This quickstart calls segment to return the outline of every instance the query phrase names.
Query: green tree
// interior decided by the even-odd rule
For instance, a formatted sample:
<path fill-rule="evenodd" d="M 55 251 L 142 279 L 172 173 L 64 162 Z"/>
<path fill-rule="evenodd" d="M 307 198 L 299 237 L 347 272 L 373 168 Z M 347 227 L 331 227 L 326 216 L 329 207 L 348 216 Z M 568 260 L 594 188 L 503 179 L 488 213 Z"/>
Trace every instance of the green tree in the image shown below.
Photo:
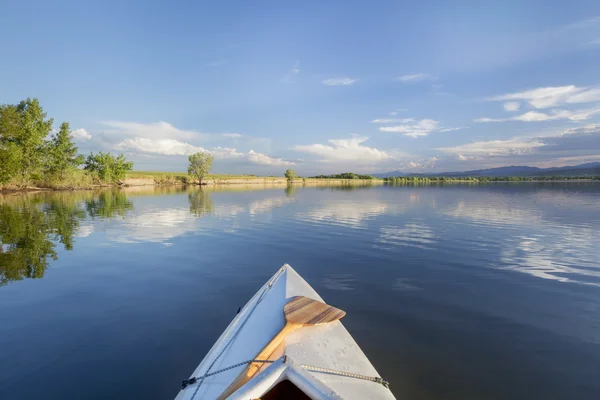
<path fill-rule="evenodd" d="M 292 182 L 296 177 L 296 172 L 295 170 L 287 169 L 284 176 L 287 178 L 288 182 Z"/>
<path fill-rule="evenodd" d="M 53 119 L 46 119 L 46 114 L 39 103 L 38 99 L 29 99 L 22 101 L 16 106 L 16 110 L 19 117 L 19 124 L 13 126 L 11 138 L 10 140 L 20 148 L 19 173 L 22 184 L 27 184 L 40 173 L 43 163 L 46 136 L 52 131 Z"/>
<path fill-rule="evenodd" d="M 128 162 L 122 154 L 121 154 L 116 158 L 109 153 L 100 152 L 97 154 L 92 153 L 86 158 L 85 162 L 84 169 L 96 175 L 101 182 L 108 183 L 118 182 L 124 178 L 126 173 L 133 168 L 133 162 Z"/>
<path fill-rule="evenodd" d="M 204 178 L 210 172 L 214 160 L 214 156 L 207 152 L 197 152 L 197 153 L 190 155 L 189 158 L 188 174 L 192 176 L 197 178 L 200 185 L 201 185 Z"/>
<path fill-rule="evenodd" d="M 68 122 L 63 122 L 60 127 L 58 133 L 53 136 L 48 146 L 47 157 L 47 173 L 56 174 L 61 178 L 63 178 L 66 172 L 76 168 L 84 162 L 84 155 L 77 155 L 78 149 L 74 144 Z"/>
<path fill-rule="evenodd" d="M 21 148 L 17 143 L 17 138 L 21 123 L 19 114 L 15 105 L 2 105 L 0 108 L 0 184 L 4 184 L 8 182 L 19 173 L 22 154 Z"/>

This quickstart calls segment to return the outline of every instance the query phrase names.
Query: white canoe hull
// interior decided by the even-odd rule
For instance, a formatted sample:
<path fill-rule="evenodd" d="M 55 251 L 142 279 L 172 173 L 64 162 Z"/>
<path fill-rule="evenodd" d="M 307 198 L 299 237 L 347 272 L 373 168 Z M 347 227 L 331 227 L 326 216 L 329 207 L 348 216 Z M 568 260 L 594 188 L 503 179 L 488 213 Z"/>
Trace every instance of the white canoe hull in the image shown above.
<path fill-rule="evenodd" d="M 271 357 L 273 364 L 264 364 L 258 374 L 229 398 L 246 400 L 260 397 L 270 388 L 283 379 L 289 379 L 312 399 L 394 399 L 392 393 L 380 383 L 337 374 L 318 372 L 300 366 L 306 365 L 378 378 L 378 373 L 340 321 L 328 324 L 299 329 L 288 336 Z M 284 265 L 257 293 L 244 307 L 227 328 L 191 376 L 199 377 L 247 360 L 253 359 L 285 325 L 283 306 L 295 296 L 303 296 L 323 301 L 310 285 L 288 265 Z M 180 391 L 175 400 L 216 399 L 244 369 L 244 365 L 211 376 L 190 385 Z"/>

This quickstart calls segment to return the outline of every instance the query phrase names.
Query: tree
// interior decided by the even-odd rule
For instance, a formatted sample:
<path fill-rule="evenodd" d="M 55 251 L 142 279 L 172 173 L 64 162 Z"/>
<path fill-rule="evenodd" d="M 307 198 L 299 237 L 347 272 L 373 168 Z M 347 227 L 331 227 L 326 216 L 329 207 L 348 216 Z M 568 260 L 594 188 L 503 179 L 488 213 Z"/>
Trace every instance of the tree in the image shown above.
<path fill-rule="evenodd" d="M 100 181 L 109 183 L 121 181 L 125 176 L 126 172 L 130 171 L 133 167 L 133 162 L 128 162 L 122 154 L 115 158 L 114 156 L 109 153 L 98 152 L 98 154 L 90 153 L 90 154 L 85 161 L 84 169 L 93 173 L 97 176 Z"/>
<path fill-rule="evenodd" d="M 38 100 L 29 98 L 16 105 L 6 105 L 0 106 L 0 183 L 5 183 L 19 175 L 21 184 L 25 185 L 42 170 L 45 145 L 45 139 L 52 129 L 53 119 L 46 119 L 46 115 L 40 105 Z"/>
<path fill-rule="evenodd" d="M 84 156 L 77 154 L 78 149 L 74 144 L 69 127 L 69 123 L 63 122 L 58 133 L 53 136 L 48 146 L 47 157 L 47 172 L 60 175 L 58 177 L 63 178 L 65 173 L 68 171 L 76 168 L 84 162 Z"/>
<path fill-rule="evenodd" d="M 20 102 L 16 107 L 16 111 L 19 117 L 19 124 L 12 126 L 11 133 L 11 141 L 17 145 L 21 150 L 19 172 L 23 184 L 27 183 L 32 177 L 40 172 L 43 165 L 42 161 L 44 156 L 45 144 L 45 138 L 52 131 L 53 119 L 46 119 L 46 114 L 39 103 L 38 99 L 29 99 Z"/>
<path fill-rule="evenodd" d="M 192 176 L 197 178 L 201 186 L 203 178 L 210 172 L 214 160 L 214 156 L 207 152 L 197 152 L 197 153 L 190 155 L 189 158 L 188 174 Z"/>
<path fill-rule="evenodd" d="M 285 177 L 287 178 L 288 182 L 292 182 L 296 177 L 296 172 L 295 170 L 288 169 L 285 173 Z"/>

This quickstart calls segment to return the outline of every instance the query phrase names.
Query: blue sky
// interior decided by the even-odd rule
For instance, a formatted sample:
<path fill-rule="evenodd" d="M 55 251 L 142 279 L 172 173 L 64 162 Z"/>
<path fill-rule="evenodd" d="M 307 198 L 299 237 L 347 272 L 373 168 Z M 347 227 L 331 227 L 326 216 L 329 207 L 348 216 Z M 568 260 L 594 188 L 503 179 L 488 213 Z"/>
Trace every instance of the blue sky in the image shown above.
<path fill-rule="evenodd" d="M 302 175 L 347 171 L 376 172 L 399 170 L 418 172 L 464 170 L 505 165 L 561 166 L 600 160 L 600 2 L 594 1 L 415 2 L 231 1 L 180 2 L 89 1 L 2 1 L 0 19 L 0 103 L 15 103 L 27 97 L 38 97 L 50 116 L 71 122 L 81 152 L 104 150 L 126 153 L 140 170 L 185 170 L 189 153 L 203 149 L 215 154 L 215 172 L 232 173 L 280 174 L 287 168 L 294 168 Z"/>

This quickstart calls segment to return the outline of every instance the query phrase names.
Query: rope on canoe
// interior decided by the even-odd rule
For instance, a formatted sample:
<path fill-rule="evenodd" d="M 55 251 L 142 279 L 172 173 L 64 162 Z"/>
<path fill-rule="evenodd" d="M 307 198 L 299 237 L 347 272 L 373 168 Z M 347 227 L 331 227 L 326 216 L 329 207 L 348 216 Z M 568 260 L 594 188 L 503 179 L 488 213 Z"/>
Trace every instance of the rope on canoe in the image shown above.
<path fill-rule="evenodd" d="M 188 386 L 194 384 L 199 380 L 203 381 L 206 378 L 241 366 L 253 363 L 272 363 L 276 361 L 270 360 L 254 360 L 249 360 L 235 364 L 230 366 L 204 375 L 200 377 L 193 377 L 182 381 L 182 385 L 181 389 L 183 390 Z"/>
<path fill-rule="evenodd" d="M 359 374 L 342 371 L 340 371 L 319 367 L 302 364 L 299 365 L 309 371 L 319 372 L 337 375 L 359 379 L 375 382 L 380 384 L 389 389 L 389 382 L 386 378 L 367 376 Z"/>
<path fill-rule="evenodd" d="M 215 358 L 207 369 L 207 372 L 211 370 L 217 361 L 233 342 L 236 338 L 258 305 L 262 300 L 266 294 L 268 292 L 284 270 L 283 266 L 267 284 L 257 300 L 249 311 L 246 317 L 231 338 Z M 246 362 L 225 369 L 210 373 L 198 378 L 193 377 L 182 382 L 182 389 L 187 386 L 184 382 L 194 380 L 194 384 L 199 379 L 200 381 L 190 399 L 193 400 L 197 394 L 205 378 L 216 374 L 225 370 L 231 369 L 246 363 Z M 238 316 L 240 310 L 238 310 Z"/>
<path fill-rule="evenodd" d="M 304 364 L 300 364 L 300 367 L 310 371 L 319 372 L 342 376 L 371 381 L 380 384 L 389 389 L 389 382 L 386 378 L 367 376 L 349 372 L 341 371 L 325 368 L 308 365 Z M 230 366 L 204 375 L 200 377 L 194 377 L 182 381 L 181 389 L 184 389 L 200 380 L 200 383 L 196 389 L 192 398 L 197 392 L 198 388 L 204 379 L 211 376 L 245 365 L 248 365 L 254 363 L 268 364 L 276 362 L 273 360 L 259 360 L 255 359 L 253 360 L 249 360 L 235 364 Z"/>

